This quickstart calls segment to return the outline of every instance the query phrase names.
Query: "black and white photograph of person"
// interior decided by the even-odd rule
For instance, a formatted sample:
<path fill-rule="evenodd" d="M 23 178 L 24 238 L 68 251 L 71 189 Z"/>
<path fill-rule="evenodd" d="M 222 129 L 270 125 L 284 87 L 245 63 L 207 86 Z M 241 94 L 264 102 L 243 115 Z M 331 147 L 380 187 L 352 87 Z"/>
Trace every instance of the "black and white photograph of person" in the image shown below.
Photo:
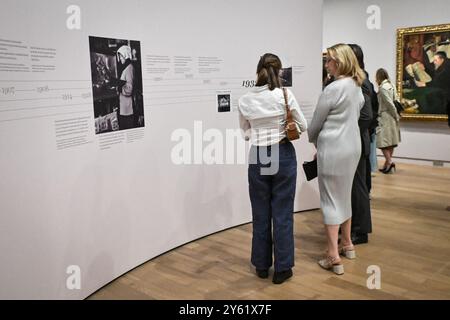
<path fill-rule="evenodd" d="M 280 73 L 281 83 L 283 87 L 292 87 L 292 67 L 288 67 L 290 68 L 282 68 L 280 71 Z"/>
<path fill-rule="evenodd" d="M 231 110 L 231 99 L 230 94 L 219 94 L 217 95 L 218 99 L 218 112 L 230 112 Z"/>
<path fill-rule="evenodd" d="M 89 36 L 90 52 L 92 84 L 94 108 L 95 128 L 96 134 L 135 128 L 144 126 L 144 112 L 142 86 L 141 50 L 139 41 L 97 37 Z"/>

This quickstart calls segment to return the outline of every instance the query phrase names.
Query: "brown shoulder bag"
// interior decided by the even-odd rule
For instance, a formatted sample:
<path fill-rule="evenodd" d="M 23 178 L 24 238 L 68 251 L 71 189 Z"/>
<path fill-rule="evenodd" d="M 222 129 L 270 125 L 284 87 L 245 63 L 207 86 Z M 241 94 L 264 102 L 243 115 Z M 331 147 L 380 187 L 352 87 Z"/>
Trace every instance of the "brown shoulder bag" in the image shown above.
<path fill-rule="evenodd" d="M 287 92 L 286 88 L 283 88 L 284 97 L 286 110 L 286 124 L 285 128 L 287 137 L 290 141 L 294 140 L 299 139 L 300 135 L 300 133 L 296 124 L 294 120 L 293 119 L 291 111 L 289 105 L 288 106 Z"/>

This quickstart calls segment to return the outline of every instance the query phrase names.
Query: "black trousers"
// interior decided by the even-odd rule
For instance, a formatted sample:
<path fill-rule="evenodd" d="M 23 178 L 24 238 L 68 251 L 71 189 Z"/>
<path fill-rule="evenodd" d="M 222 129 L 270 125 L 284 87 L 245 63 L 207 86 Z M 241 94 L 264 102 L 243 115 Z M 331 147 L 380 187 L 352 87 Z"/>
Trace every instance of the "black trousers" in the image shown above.
<path fill-rule="evenodd" d="M 369 157 L 365 157 L 366 159 L 366 184 L 368 191 L 369 195 L 370 194 L 372 186 L 372 179 L 371 175 L 372 173 L 371 168 L 370 155 Z"/>
<path fill-rule="evenodd" d="M 450 126 L 450 101 L 448 101 L 447 104 L 447 108 L 448 122 L 449 128 Z"/>
<path fill-rule="evenodd" d="M 371 215 L 369 194 L 367 184 L 367 169 L 368 157 L 362 155 L 359 161 L 358 165 L 353 182 L 351 198 L 352 204 L 352 220 L 351 231 L 354 233 L 359 233 L 366 234 L 372 232 L 372 228 Z"/>
<path fill-rule="evenodd" d="M 126 116 L 119 115 L 119 129 L 121 130 L 134 128 L 134 115 L 130 115 Z"/>

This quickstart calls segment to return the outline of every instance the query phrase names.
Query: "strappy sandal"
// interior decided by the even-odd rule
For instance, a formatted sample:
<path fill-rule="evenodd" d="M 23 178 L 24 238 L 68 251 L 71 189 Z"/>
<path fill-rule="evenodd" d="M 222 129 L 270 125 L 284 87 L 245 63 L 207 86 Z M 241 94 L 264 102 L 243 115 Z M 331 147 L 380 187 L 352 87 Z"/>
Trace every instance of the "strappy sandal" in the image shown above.
<path fill-rule="evenodd" d="M 332 270 L 335 274 L 340 275 L 344 274 L 344 267 L 339 257 L 332 257 L 328 255 L 325 259 L 319 260 L 318 263 L 321 267 L 327 270 Z"/>
<path fill-rule="evenodd" d="M 348 246 L 342 246 L 342 247 L 338 249 L 339 253 L 339 254 L 344 256 L 348 259 L 354 259 L 356 258 L 356 254 L 355 250 L 354 245 L 350 245 Z"/>

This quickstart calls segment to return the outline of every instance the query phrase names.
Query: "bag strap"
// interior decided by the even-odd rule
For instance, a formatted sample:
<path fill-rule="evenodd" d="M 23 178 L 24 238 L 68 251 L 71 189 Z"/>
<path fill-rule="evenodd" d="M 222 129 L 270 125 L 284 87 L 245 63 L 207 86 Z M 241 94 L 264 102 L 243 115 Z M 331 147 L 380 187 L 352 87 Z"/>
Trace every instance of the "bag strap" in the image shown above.
<path fill-rule="evenodd" d="M 397 100 L 396 97 L 396 90 L 394 86 L 390 80 L 389 83 L 391 84 L 393 91 L 392 89 L 393 93 L 393 102 Z"/>
<path fill-rule="evenodd" d="M 285 103 L 286 111 L 286 123 L 289 123 L 293 121 L 292 114 L 290 110 L 289 109 L 287 94 L 287 92 L 286 88 L 283 87 L 283 91 Z"/>

